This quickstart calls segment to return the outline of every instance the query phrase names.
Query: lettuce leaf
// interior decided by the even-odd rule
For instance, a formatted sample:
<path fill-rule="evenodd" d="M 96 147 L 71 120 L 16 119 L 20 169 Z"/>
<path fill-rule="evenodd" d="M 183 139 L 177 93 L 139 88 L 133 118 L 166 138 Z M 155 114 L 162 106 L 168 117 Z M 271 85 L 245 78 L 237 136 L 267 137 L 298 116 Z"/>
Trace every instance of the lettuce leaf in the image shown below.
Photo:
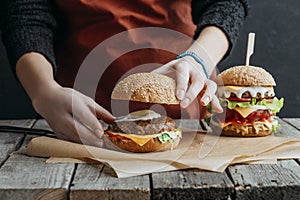
<path fill-rule="evenodd" d="M 283 106 L 284 102 L 284 100 L 282 97 L 279 101 L 279 99 L 275 97 L 273 100 L 273 102 L 266 102 L 266 100 L 264 99 L 261 101 L 256 101 L 256 100 L 254 97 L 251 102 L 244 102 L 234 101 L 230 101 L 226 99 L 221 100 L 221 103 L 222 105 L 227 104 L 227 107 L 230 109 L 232 109 L 236 107 L 240 107 L 244 108 L 254 106 L 256 105 L 261 106 L 265 106 L 266 108 L 271 110 L 274 114 L 278 113 Z"/>
<path fill-rule="evenodd" d="M 281 125 L 279 123 L 279 117 L 277 116 L 273 116 L 273 120 L 274 120 L 272 124 L 272 132 L 274 132 L 274 133 L 278 131 L 281 127 Z"/>
<path fill-rule="evenodd" d="M 162 134 L 157 137 L 161 143 L 165 143 L 168 142 L 173 143 L 174 141 L 173 137 L 172 139 L 171 137 L 168 133 L 164 133 Z"/>
<path fill-rule="evenodd" d="M 274 132 L 274 133 L 278 131 L 281 127 L 281 125 L 279 123 L 275 125 L 272 125 L 272 132 Z"/>

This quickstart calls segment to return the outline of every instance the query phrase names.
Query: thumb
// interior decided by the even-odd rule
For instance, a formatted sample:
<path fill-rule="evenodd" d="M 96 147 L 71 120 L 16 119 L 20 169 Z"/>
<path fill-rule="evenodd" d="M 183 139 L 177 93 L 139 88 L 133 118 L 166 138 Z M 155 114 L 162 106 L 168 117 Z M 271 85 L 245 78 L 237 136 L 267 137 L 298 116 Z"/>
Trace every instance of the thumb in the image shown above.
<path fill-rule="evenodd" d="M 108 111 L 99 105 L 97 103 L 95 106 L 96 116 L 104 121 L 108 123 L 110 123 L 114 121 L 116 117 L 114 116 Z"/>

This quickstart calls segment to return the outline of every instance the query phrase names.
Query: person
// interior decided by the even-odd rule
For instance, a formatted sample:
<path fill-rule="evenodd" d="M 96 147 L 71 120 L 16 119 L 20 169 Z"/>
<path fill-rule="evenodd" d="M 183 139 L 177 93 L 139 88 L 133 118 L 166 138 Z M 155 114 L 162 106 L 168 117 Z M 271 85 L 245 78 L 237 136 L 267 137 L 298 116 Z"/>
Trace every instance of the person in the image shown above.
<path fill-rule="evenodd" d="M 145 63 L 161 63 L 166 64 L 152 70 L 157 73 L 167 74 L 172 71 L 177 83 L 176 93 L 182 108 L 187 108 L 197 98 L 203 106 L 211 102 L 217 112 L 223 111 L 215 96 L 216 84 L 206 76 L 204 68 L 194 57 L 189 55 L 176 59 L 176 55 L 153 49 L 143 49 L 122 56 L 114 61 L 99 80 L 95 100 L 89 94 L 73 88 L 77 74 L 81 64 L 92 49 L 105 40 L 123 31 L 144 27 L 160 27 L 174 30 L 194 38 L 194 42 L 181 52 L 192 52 L 207 63 L 207 73 L 212 74 L 217 64 L 229 54 L 236 40 L 241 26 L 247 15 L 249 6 L 247 0 L 167 0 L 163 1 L 131 0 L 124 1 L 120 0 L 73 1 L 59 0 L 5 0 L 3 7 L 3 15 L 1 23 L 2 40 L 6 48 L 9 60 L 13 70 L 29 96 L 35 109 L 48 123 L 58 138 L 75 142 L 98 146 L 102 146 L 103 127 L 98 119 L 108 122 L 114 121 L 115 117 L 111 114 L 110 101 L 110 94 L 116 82 L 127 72 L 135 66 Z M 112 56 L 118 50 L 116 46 L 112 49 L 108 46 L 106 50 L 108 56 Z M 135 43 L 133 35 L 129 35 L 130 39 Z M 143 38 L 147 43 L 152 41 Z"/>

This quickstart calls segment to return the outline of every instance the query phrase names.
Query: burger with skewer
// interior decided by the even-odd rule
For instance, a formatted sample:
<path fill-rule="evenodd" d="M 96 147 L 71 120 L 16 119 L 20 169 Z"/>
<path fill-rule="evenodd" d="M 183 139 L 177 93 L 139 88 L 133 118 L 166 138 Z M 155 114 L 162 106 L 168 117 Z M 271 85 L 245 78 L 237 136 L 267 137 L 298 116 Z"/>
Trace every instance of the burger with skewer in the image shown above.
<path fill-rule="evenodd" d="M 210 123 L 213 130 L 220 131 L 222 135 L 231 136 L 240 136 L 244 137 L 259 136 L 266 136 L 277 130 L 281 126 L 278 122 L 278 118 L 276 115 L 283 106 L 284 100 L 283 98 L 279 99 L 275 97 L 274 87 L 276 84 L 271 74 L 261 67 L 249 66 L 236 66 L 228 69 L 219 74 L 216 80 L 218 86 L 217 93 L 224 111 L 220 114 L 213 114 Z"/>

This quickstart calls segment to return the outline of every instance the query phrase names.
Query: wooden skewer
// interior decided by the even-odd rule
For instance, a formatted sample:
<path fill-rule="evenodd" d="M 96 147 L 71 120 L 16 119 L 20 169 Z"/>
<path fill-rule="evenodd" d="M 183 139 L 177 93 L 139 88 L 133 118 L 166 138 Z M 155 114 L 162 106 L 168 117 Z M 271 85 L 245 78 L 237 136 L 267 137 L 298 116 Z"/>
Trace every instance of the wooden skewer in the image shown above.
<path fill-rule="evenodd" d="M 255 35 L 255 33 L 249 33 L 248 38 L 247 50 L 246 57 L 246 66 L 249 66 L 250 60 L 250 58 L 254 51 Z"/>

